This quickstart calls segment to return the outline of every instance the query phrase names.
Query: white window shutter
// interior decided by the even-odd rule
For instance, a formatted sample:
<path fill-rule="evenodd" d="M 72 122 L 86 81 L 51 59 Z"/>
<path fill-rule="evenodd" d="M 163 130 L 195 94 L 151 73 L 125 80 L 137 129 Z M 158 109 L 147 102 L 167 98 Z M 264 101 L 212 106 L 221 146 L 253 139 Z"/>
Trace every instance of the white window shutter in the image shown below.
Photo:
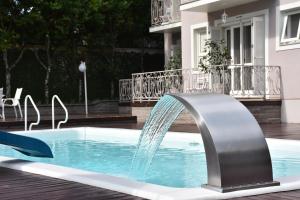
<path fill-rule="evenodd" d="M 254 77 L 253 83 L 255 94 L 259 94 L 263 95 L 265 91 L 265 86 L 266 82 L 265 77 L 265 67 L 264 69 L 265 61 L 265 21 L 263 16 L 259 17 L 254 17 L 253 20 L 253 55 L 254 73 Z"/>
<path fill-rule="evenodd" d="M 254 17 L 253 20 L 253 64 L 256 65 L 265 65 L 265 24 L 264 17 L 262 16 L 260 17 Z"/>

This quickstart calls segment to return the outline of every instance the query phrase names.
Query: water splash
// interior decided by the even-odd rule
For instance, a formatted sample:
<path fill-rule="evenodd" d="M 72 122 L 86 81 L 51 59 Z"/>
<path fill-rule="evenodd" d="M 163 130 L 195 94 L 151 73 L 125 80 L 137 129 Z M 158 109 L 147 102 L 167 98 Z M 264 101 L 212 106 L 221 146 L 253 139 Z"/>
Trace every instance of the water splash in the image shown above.
<path fill-rule="evenodd" d="M 151 112 L 144 126 L 138 143 L 137 150 L 133 159 L 131 171 L 134 176 L 139 177 L 143 177 L 150 166 L 154 156 L 164 137 L 168 130 L 172 124 L 183 110 L 184 107 L 178 100 L 171 96 L 166 95 L 160 99 L 154 107 Z"/>

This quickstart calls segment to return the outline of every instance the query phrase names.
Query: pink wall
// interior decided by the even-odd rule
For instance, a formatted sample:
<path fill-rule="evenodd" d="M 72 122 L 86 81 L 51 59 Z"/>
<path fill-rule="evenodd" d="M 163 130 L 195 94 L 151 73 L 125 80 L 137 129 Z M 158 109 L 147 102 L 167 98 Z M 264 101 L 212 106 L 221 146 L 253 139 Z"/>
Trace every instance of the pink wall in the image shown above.
<path fill-rule="evenodd" d="M 200 23 L 207 22 L 207 14 L 205 13 L 194 12 L 186 11 L 182 11 L 181 14 L 182 28 L 181 26 L 182 46 L 182 67 L 186 69 L 187 68 L 191 68 L 191 25 Z"/>
<path fill-rule="evenodd" d="M 300 49 L 296 49 L 281 51 L 276 51 L 276 9 L 278 5 L 295 2 L 299 2 L 299 0 L 260 0 L 259 2 L 255 2 L 236 7 L 230 9 L 226 9 L 226 13 L 230 16 L 234 16 L 251 12 L 267 9 L 269 10 L 269 60 L 269 65 L 277 65 L 281 66 L 282 81 L 282 85 L 281 87 L 283 104 L 282 111 L 282 118 L 284 122 L 295 122 L 300 123 L 300 114 L 295 114 L 300 112 Z M 217 12 L 211 13 L 207 16 L 206 13 L 183 11 L 182 14 L 182 44 L 183 68 L 190 68 L 191 64 L 191 25 L 209 21 L 210 25 L 213 25 L 215 19 L 220 19 L 223 10 Z"/>
<path fill-rule="evenodd" d="M 265 9 L 269 9 L 269 65 L 281 66 L 282 78 L 282 91 L 283 99 L 291 99 L 300 98 L 300 78 L 297 76 L 300 75 L 300 66 L 298 67 L 296 63 L 299 62 L 300 49 L 296 49 L 281 51 L 276 51 L 276 7 L 283 4 L 296 2 L 300 0 L 262 0 L 258 3 L 256 2 L 244 5 L 229 9 L 226 9 L 226 13 L 230 16 L 234 16 L 246 13 L 253 12 Z M 212 26 L 215 19 L 219 19 L 223 11 L 212 13 L 209 14 L 209 21 Z"/>
<path fill-rule="evenodd" d="M 284 99 L 300 99 L 300 77 L 299 79 L 300 71 L 299 61 L 300 55 L 300 49 L 294 49 L 282 51 L 276 51 L 276 8 L 270 10 L 270 29 L 269 33 L 270 33 L 269 39 L 270 39 L 269 45 L 270 65 L 277 65 L 281 66 L 282 78 L 283 79 L 282 83 L 283 95 Z M 292 1 L 293 0 L 282 0 L 275 2 L 278 4 L 282 4 L 287 3 L 296 2 L 296 0 Z"/>

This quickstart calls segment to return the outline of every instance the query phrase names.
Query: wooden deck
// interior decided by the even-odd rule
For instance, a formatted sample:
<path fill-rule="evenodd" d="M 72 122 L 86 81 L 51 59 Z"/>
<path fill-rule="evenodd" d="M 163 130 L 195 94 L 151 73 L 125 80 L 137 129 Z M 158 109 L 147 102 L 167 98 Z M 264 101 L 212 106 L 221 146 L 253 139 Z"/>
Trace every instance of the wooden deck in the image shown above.
<path fill-rule="evenodd" d="M 294 191 L 282 192 L 267 194 L 254 196 L 248 197 L 243 197 L 231 199 L 234 200 L 296 200 L 300 199 L 300 190 L 296 190 Z"/>
<path fill-rule="evenodd" d="M 291 139 L 296 140 L 300 140 L 300 124 L 260 124 L 261 127 L 266 137 L 270 138 Z M 142 129 L 143 125 L 144 124 L 130 123 L 107 123 L 105 124 L 98 124 L 97 127 L 121 128 L 132 129 Z M 183 132 L 198 133 L 199 131 L 198 127 L 194 124 L 174 124 L 170 129 L 170 131 Z"/>
<path fill-rule="evenodd" d="M 143 199 L 141 198 L 132 196 L 109 190 L 67 181 L 47 177 L 23 172 L 8 169 L 4 168 L 0 168 L 0 200 L 36 200 L 34 199 L 43 200 L 50 200 L 54 199 L 61 200 L 89 200 L 95 199 L 99 200 L 104 199 L 104 200 L 117 199 L 123 200 L 138 199 Z M 266 136 L 266 137 L 287 139 L 300 140 L 300 124 L 261 124 L 261 126 Z M 292 200 L 300 199 L 300 190 L 295 190 L 293 191 L 274 193 L 248 197 L 234 198 L 234 200 Z M 129 123 L 100 123 L 95 125 L 98 127 L 110 127 L 119 128 L 138 129 L 142 128 L 143 124 Z M 173 125 L 170 131 L 189 132 L 198 132 L 196 125 Z"/>
<path fill-rule="evenodd" d="M 103 200 L 141 200 L 142 198 L 132 196 L 125 194 L 96 187 L 94 187 L 78 183 L 66 181 L 59 179 L 51 178 L 39 175 L 27 173 L 19 171 L 4 168 L 0 168 L 0 199 L 3 200 Z"/>

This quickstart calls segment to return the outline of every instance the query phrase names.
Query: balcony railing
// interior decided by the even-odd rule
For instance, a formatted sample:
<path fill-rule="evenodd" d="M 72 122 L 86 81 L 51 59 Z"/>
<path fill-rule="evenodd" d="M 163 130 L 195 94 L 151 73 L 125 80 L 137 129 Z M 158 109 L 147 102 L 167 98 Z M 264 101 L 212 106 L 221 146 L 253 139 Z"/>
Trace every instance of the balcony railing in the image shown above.
<path fill-rule="evenodd" d="M 141 101 L 156 101 L 165 94 L 170 93 L 216 93 L 232 95 L 237 98 L 247 98 L 270 99 L 280 99 L 281 92 L 280 85 L 280 67 L 276 66 L 247 66 L 237 65 L 228 67 L 218 66 L 213 67 L 209 72 L 204 72 L 198 69 L 184 69 L 160 71 L 132 74 L 132 79 L 120 80 L 120 101 Z"/>
<path fill-rule="evenodd" d="M 119 101 L 122 102 L 130 102 L 132 99 L 132 79 L 120 79 L 119 82 Z"/>
<path fill-rule="evenodd" d="M 181 21 L 180 20 L 180 0 L 151 0 L 151 22 L 152 26 L 156 26 L 173 23 Z"/>

